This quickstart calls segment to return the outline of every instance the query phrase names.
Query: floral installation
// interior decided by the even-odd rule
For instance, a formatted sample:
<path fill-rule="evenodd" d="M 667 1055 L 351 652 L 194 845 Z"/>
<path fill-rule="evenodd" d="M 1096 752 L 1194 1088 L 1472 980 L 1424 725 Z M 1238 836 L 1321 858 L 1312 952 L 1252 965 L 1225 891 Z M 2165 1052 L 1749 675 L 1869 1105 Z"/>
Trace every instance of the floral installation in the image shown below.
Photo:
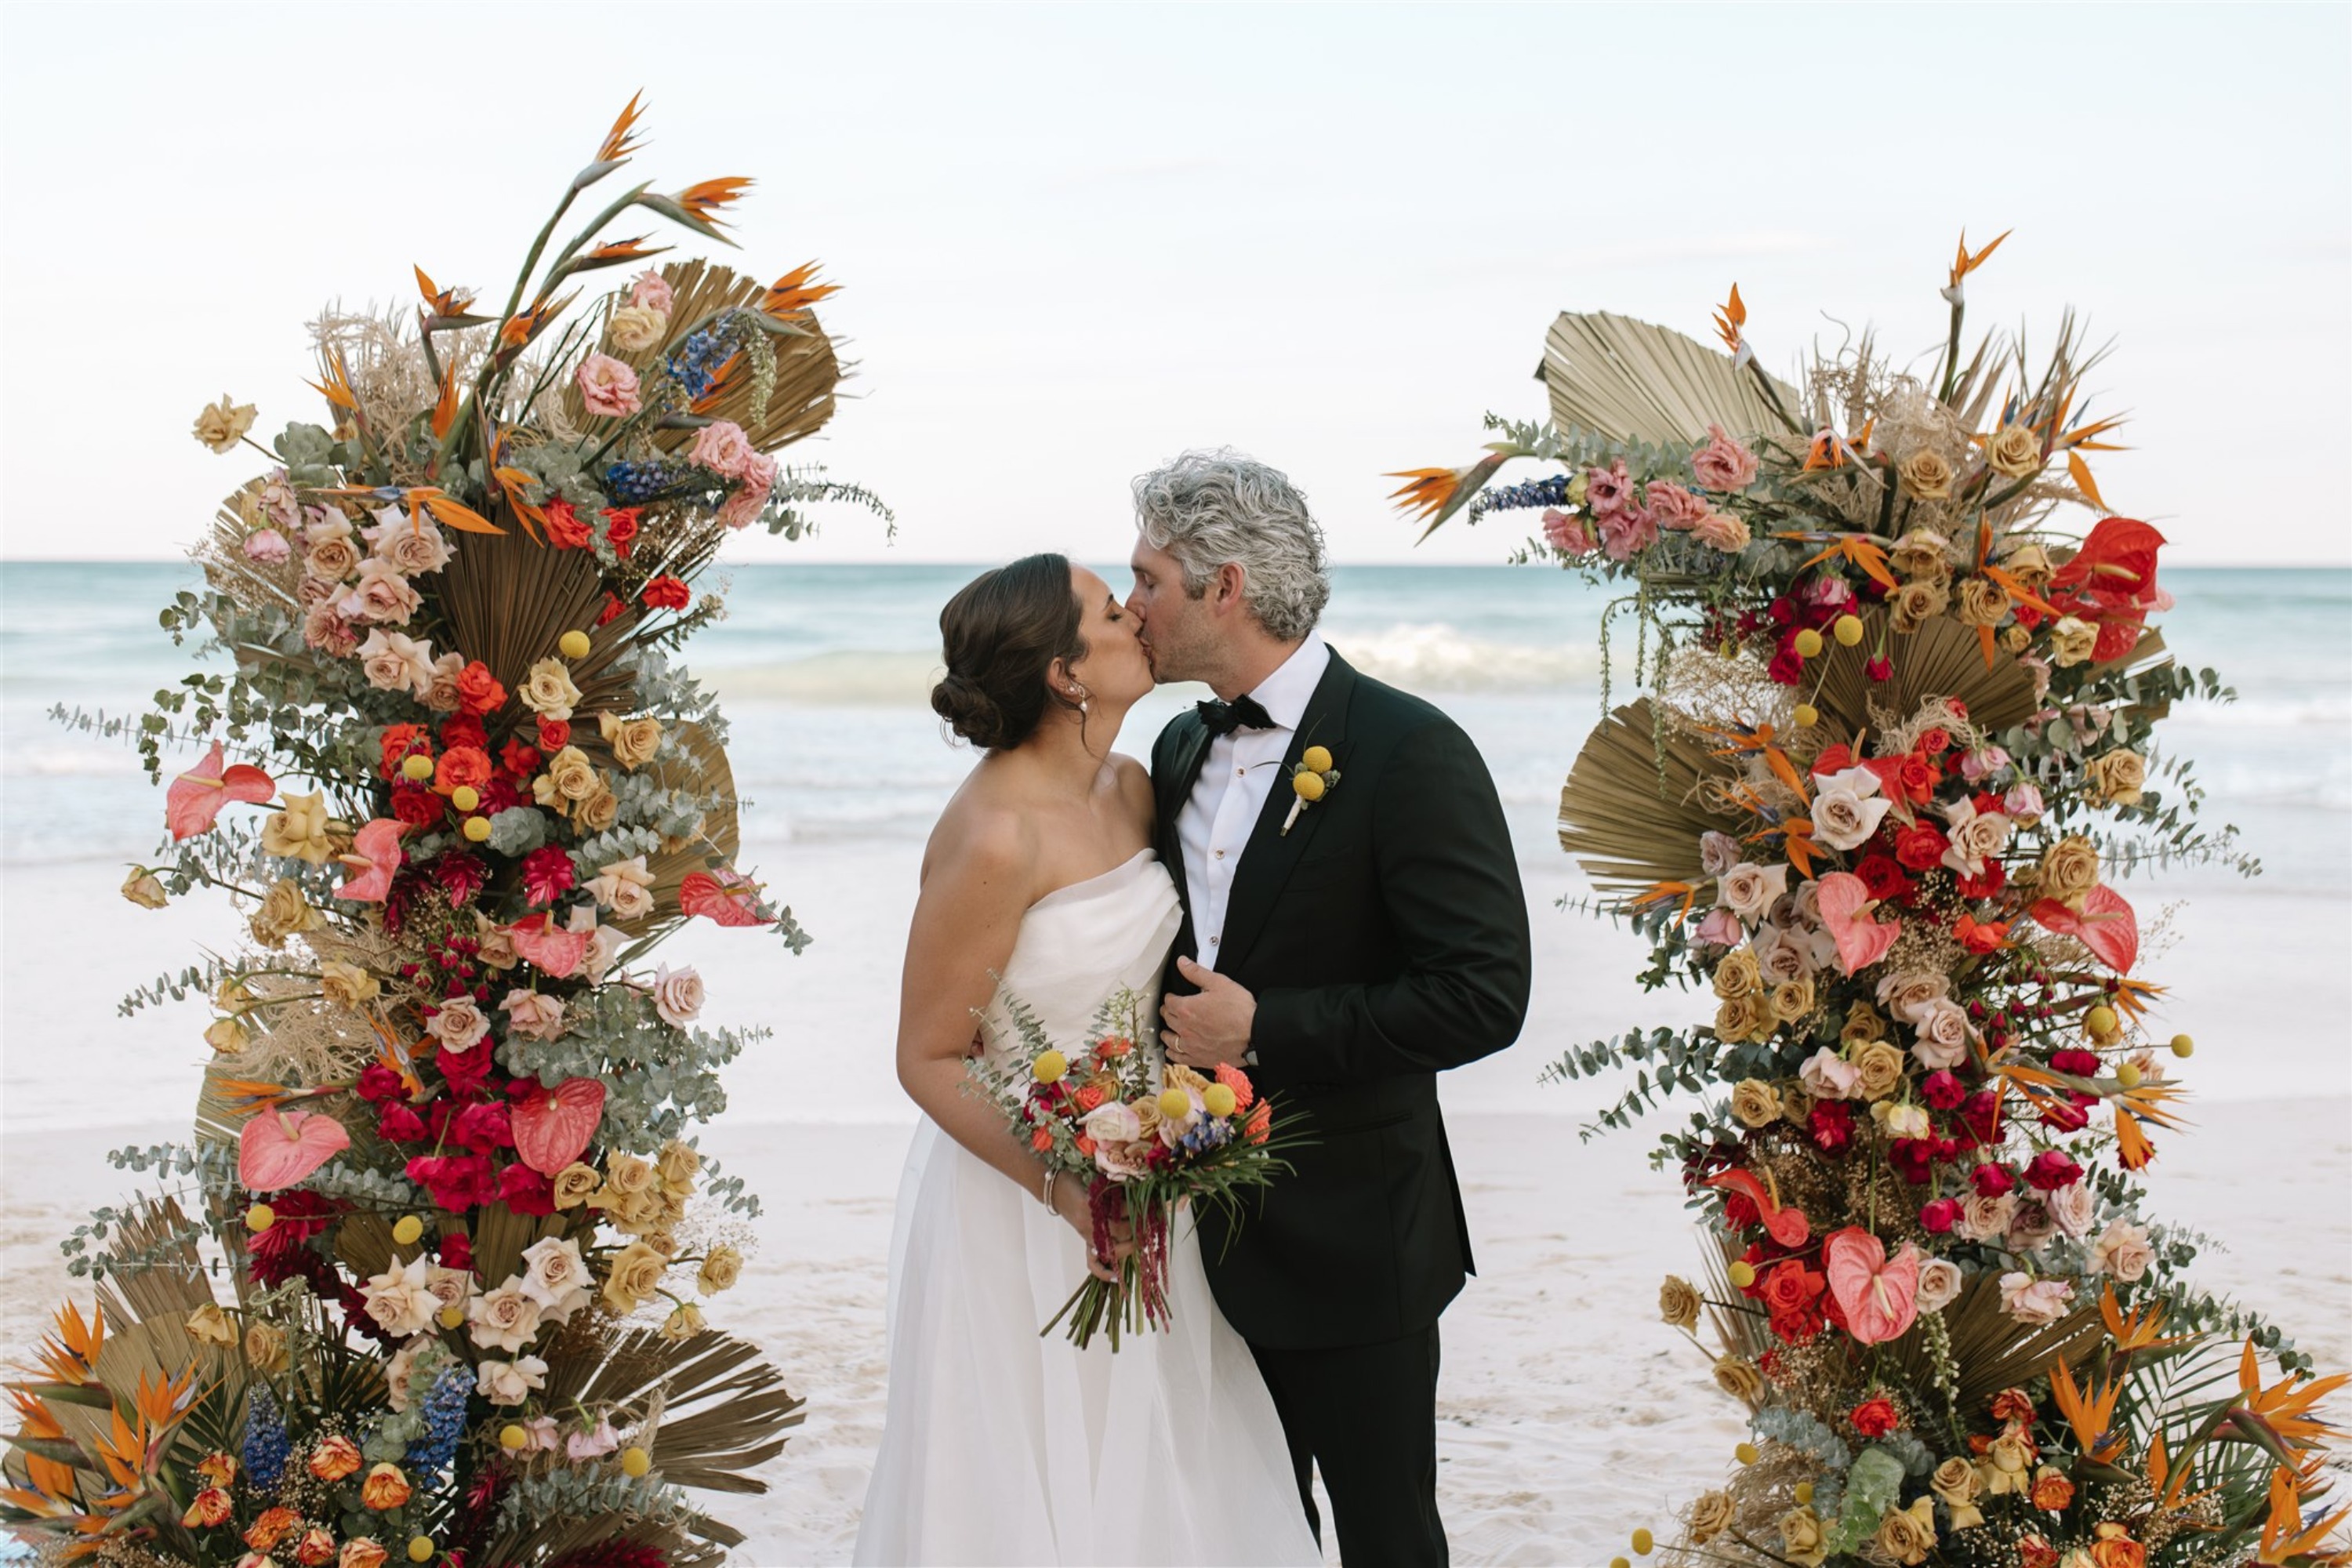
<path fill-rule="evenodd" d="M 2068 320 L 2042 363 L 1991 337 L 1962 354 L 1966 283 L 2001 240 L 1955 258 L 1946 342 L 1924 378 L 1890 365 L 1866 334 L 1783 383 L 1758 362 L 1737 288 L 1716 319 L 1727 355 L 1653 325 L 1603 314 L 1561 316 L 1547 342 L 1548 424 L 1486 421 L 1500 437 L 1475 465 L 1405 471 L 1398 500 L 1430 521 L 1537 510 L 1541 531 L 1522 553 L 1628 585 L 1642 698 L 1605 712 L 1563 787 L 1560 833 L 1617 917 L 1653 944 L 1644 987 L 1678 984 L 1713 999 L 1708 1024 L 1636 1031 L 1566 1054 L 1555 1077 L 1638 1068 L 1637 1084 L 1600 1121 L 1620 1129 L 1674 1092 L 1706 1101 L 1653 1156 L 1677 1168 L 1706 1229 L 1706 1284 L 1668 1279 L 1659 1306 L 1667 1324 L 1712 1330 L 1713 1380 L 1751 1415 L 1735 1478 L 1689 1506 L 1669 1556 L 1691 1563 L 2103 1568 L 2350 1561 L 2327 1492 L 2326 1396 L 2338 1388 L 2272 1325 L 2203 1291 L 2185 1276 L 2204 1240 L 2155 1217 L 2141 1179 L 2181 1120 L 2177 1063 L 2194 1045 L 2155 1026 L 2164 989 L 2138 973 L 2143 920 L 2120 885 L 2140 868 L 2204 858 L 2255 873 L 2230 831 L 2204 832 L 2191 769 L 2157 746 L 2154 728 L 2177 700 L 2231 698 L 2213 673 L 2177 668 L 2149 620 L 2171 603 L 2158 582 L 2159 531 L 2109 510 L 2088 467 L 2119 421 L 2092 416 L 2083 379 L 2096 361 Z M 1529 458 L 1564 470 L 1517 485 L 1491 484 L 1503 464 Z"/>
<path fill-rule="evenodd" d="M 1177 1210 L 1187 1203 L 1218 1204 L 1237 1214 L 1239 1194 L 1286 1171 L 1272 1101 L 1259 1098 L 1243 1069 L 1221 1063 L 1209 1077 L 1177 1063 L 1160 1064 L 1146 1047 L 1140 997 L 1124 989 L 1107 999 L 1093 1021 L 1087 1044 L 1074 1054 L 1055 1045 L 1030 1008 L 1006 992 L 999 998 L 1022 1043 L 1012 1066 L 976 1057 L 967 1064 L 967 1089 L 993 1103 L 1051 1170 L 1081 1182 L 1088 1196 L 1096 1252 L 1108 1258 L 1118 1225 L 1131 1226 L 1136 1250 L 1122 1261 L 1117 1285 L 1090 1274 L 1040 1333 L 1068 1321 L 1066 1336 L 1082 1350 L 1104 1331 L 1114 1352 L 1126 1333 L 1164 1330 L 1171 1321 L 1167 1291 L 1168 1249 Z"/>
<path fill-rule="evenodd" d="M 754 1201 L 697 1151 L 691 1129 L 725 1107 L 719 1072 L 754 1036 L 704 1025 L 701 978 L 648 958 L 686 921 L 770 931 L 797 952 L 804 933 L 735 862 L 738 813 L 718 707 L 671 656 L 720 605 L 694 584 L 729 533 L 755 522 L 797 535 L 804 501 L 872 498 L 782 468 L 773 455 L 829 418 L 841 368 L 811 309 L 834 290 L 803 267 L 765 288 L 699 261 L 661 266 L 574 310 L 588 274 L 642 264 L 663 249 L 606 231 L 642 214 L 717 240 L 746 180 L 710 180 L 667 195 L 637 184 L 560 245 L 554 231 L 576 199 L 632 161 L 640 112 L 634 99 L 541 230 L 501 311 L 417 272 L 417 321 L 331 315 L 315 326 L 327 424 L 291 423 L 264 449 L 250 437 L 257 409 L 226 397 L 199 415 L 194 434 L 214 451 L 264 450 L 273 466 L 236 491 L 193 554 L 205 576 L 162 616 L 177 639 L 205 633 L 233 668 L 192 675 L 137 721 L 62 713 L 68 723 L 134 740 L 160 782 L 167 752 L 191 754 L 168 779 L 163 858 L 133 868 L 122 892 L 142 908 L 214 888 L 241 906 L 249 944 L 142 988 L 123 1010 L 201 994 L 216 1012 L 194 1141 L 114 1156 L 177 1184 L 78 1229 L 65 1249 L 98 1297 L 88 1317 L 69 1303 L 16 1402 L 0 1519 L 43 1549 L 103 1563 L 706 1564 L 742 1539 L 689 1493 L 765 1489 L 749 1471 L 781 1450 L 801 1406 L 752 1346 L 706 1326 L 704 1301 L 737 1282 Z"/>
<path fill-rule="evenodd" d="M 1290 781 L 1294 797 L 1280 830 L 1281 836 L 1286 836 L 1305 810 L 1324 799 L 1339 784 L 1341 776 L 1328 750 L 1319 745 L 1310 745 L 1305 749 L 1298 763 L 1292 768 Z"/>

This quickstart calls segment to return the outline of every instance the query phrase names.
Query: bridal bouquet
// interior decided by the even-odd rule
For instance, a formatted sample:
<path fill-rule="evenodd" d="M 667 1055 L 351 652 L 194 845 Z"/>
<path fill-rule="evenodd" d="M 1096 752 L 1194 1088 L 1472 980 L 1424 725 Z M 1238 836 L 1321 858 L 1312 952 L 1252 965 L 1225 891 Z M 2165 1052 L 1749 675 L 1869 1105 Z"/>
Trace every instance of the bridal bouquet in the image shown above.
<path fill-rule="evenodd" d="M 810 308 L 831 291 L 801 268 L 765 288 L 702 262 L 661 266 L 583 305 L 581 285 L 661 249 L 605 231 L 635 215 L 715 239 L 747 181 L 710 180 L 666 195 L 638 183 L 561 244 L 554 229 L 575 200 L 631 161 L 635 101 L 557 202 L 501 309 L 418 273 L 416 321 L 330 314 L 316 325 L 324 423 L 291 422 L 262 449 L 253 407 L 222 399 L 194 432 L 217 453 L 260 450 L 270 466 L 234 491 L 194 553 L 205 580 L 163 613 L 175 637 L 204 632 L 229 663 L 192 674 L 140 721 L 64 714 L 70 723 L 133 739 L 165 789 L 163 858 L 134 868 L 122 891 L 136 905 L 216 889 L 240 905 L 249 944 L 160 979 L 124 1007 L 209 997 L 211 1057 L 192 1142 L 116 1156 L 180 1187 L 97 1216 L 65 1245 L 98 1302 L 62 1310 L 36 1381 L 19 1385 L 0 1520 L 106 1563 L 702 1563 L 742 1538 L 688 1500 L 687 1488 L 762 1490 L 746 1471 L 779 1451 L 800 1406 L 751 1346 L 706 1327 L 699 1300 L 736 1281 L 746 1197 L 687 1138 L 726 1103 L 718 1075 L 750 1037 L 700 1026 L 702 981 L 645 957 L 687 920 L 772 931 L 796 952 L 806 938 L 737 865 L 736 804 L 715 702 L 670 657 L 720 606 L 694 583 L 733 529 L 801 530 L 796 503 L 847 492 L 783 469 L 771 454 L 824 424 L 841 371 Z"/>
<path fill-rule="evenodd" d="M 2176 701 L 2231 698 L 2213 672 L 2177 667 L 2149 619 L 2166 608 L 2156 528 L 2110 512 L 2088 465 L 2117 422 L 2089 412 L 2087 353 L 2069 320 L 2039 365 L 1995 341 L 1961 352 L 1966 281 L 2000 241 L 1955 259 L 1943 352 L 1922 378 L 1878 358 L 1868 335 L 1785 384 L 1758 363 L 1736 289 L 1717 319 L 1727 353 L 1615 315 L 1563 315 L 1546 345 L 1550 423 L 1487 422 L 1501 437 L 1469 468 L 1410 471 L 1401 497 L 1433 519 L 1539 510 L 1528 552 L 1622 584 L 1638 628 L 1634 671 L 1649 693 L 1606 714 L 1562 791 L 1561 836 L 1618 916 L 1652 944 L 1643 984 L 1681 984 L 1711 997 L 1712 1020 L 1574 1049 L 1553 1070 L 1568 1079 L 1636 1065 L 1638 1083 L 1601 1121 L 1620 1128 L 1674 1091 L 1709 1098 L 1662 1146 L 1709 1228 L 1709 1288 L 1667 1279 L 1660 1310 L 1679 1329 L 1712 1320 L 1715 1381 L 1752 1413 L 1739 1475 L 1688 1510 L 1679 1560 L 1746 1563 L 1943 1563 L 2036 1568 L 2333 1562 L 2322 1399 L 2346 1380 L 2319 1377 L 2280 1331 L 2187 1279 L 2202 1239 L 2155 1218 L 2142 1178 L 2179 1121 L 2177 1064 L 2194 1044 L 2157 1026 L 2163 990 L 2139 969 L 2147 921 L 2120 884 L 2142 868 L 2199 859 L 2259 869 L 2197 820 L 2201 797 L 2188 762 L 2159 748 L 2155 729 Z M 1549 478 L 1490 487 L 1506 461 L 1557 464 Z"/>
<path fill-rule="evenodd" d="M 1142 998 L 1121 990 L 1098 1010 L 1085 1047 L 1073 1055 L 1054 1043 L 1029 1008 L 1007 996 L 1006 1010 L 1024 1045 L 1022 1065 L 1008 1070 L 976 1058 L 968 1068 L 973 1088 L 996 1104 L 1050 1168 L 1079 1180 L 1088 1194 L 1096 1256 L 1110 1257 L 1118 1224 L 1130 1226 L 1135 1244 L 1116 1284 L 1090 1275 L 1040 1334 L 1068 1320 L 1067 1338 L 1082 1348 L 1106 1328 L 1114 1352 L 1122 1332 L 1165 1329 L 1171 1321 L 1167 1291 L 1168 1250 L 1175 1211 L 1189 1201 L 1234 1205 L 1243 1188 L 1268 1184 L 1281 1169 L 1272 1103 L 1258 1098 L 1243 1070 L 1221 1064 L 1211 1079 L 1179 1063 L 1154 1068 L 1150 1053 L 1140 1047 Z"/>

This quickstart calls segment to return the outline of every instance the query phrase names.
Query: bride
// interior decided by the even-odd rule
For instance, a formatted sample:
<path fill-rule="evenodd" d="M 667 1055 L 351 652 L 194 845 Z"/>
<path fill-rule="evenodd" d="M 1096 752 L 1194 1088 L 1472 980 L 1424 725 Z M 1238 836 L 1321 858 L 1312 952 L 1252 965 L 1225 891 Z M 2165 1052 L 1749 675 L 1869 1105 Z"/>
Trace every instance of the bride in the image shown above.
<path fill-rule="evenodd" d="M 1080 1045 L 1100 1003 L 1124 986 L 1141 994 L 1155 1017 L 1161 972 L 1181 919 L 1173 882 L 1152 853 L 1152 791 L 1143 765 L 1109 751 L 1127 710 L 1154 682 L 1132 621 L 1100 578 L 1057 554 L 1036 554 L 984 574 L 951 598 L 940 616 L 948 671 L 931 700 L 956 732 L 988 752 L 947 807 L 929 841 L 907 951 L 897 1051 L 900 1081 L 923 1111 L 900 1192 L 889 1268 L 887 1417 L 855 1552 L 856 1563 L 1319 1563 L 1273 1404 L 1246 1346 L 1215 1308 L 1191 1227 L 1180 1224 L 1168 1269 L 1173 1327 L 1080 1350 L 1040 1330 L 1089 1268 L 1108 1278 L 1118 1259 L 1094 1257 L 1087 1194 L 1074 1179 L 1053 1177 L 992 1105 L 964 1089 L 968 1054 L 1017 1048 L 994 975 L 1061 1041 Z"/>

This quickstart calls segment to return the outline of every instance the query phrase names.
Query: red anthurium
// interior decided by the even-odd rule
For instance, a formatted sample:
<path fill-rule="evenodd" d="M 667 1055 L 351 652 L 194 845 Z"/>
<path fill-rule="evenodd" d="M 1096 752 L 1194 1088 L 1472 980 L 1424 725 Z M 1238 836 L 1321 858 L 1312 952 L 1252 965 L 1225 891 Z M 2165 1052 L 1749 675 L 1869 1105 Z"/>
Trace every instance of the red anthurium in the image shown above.
<path fill-rule="evenodd" d="M 577 972 L 586 954 L 593 933 L 569 931 L 554 925 L 551 918 L 541 913 L 503 929 L 519 954 L 545 973 L 555 978 L 565 978 Z"/>
<path fill-rule="evenodd" d="M 593 1079 L 572 1078 L 550 1089 L 537 1086 L 511 1108 L 511 1128 L 517 1151 L 530 1168 L 550 1177 L 560 1173 L 584 1152 L 600 1121 L 606 1093 L 604 1084 Z"/>
<path fill-rule="evenodd" d="M 277 793 L 275 782 L 261 769 L 245 764 L 224 767 L 224 745 L 216 740 L 203 761 L 194 768 L 177 776 L 167 789 L 166 817 L 173 840 L 178 841 L 210 831 L 221 811 L 233 800 L 257 804 L 268 802 Z"/>
<path fill-rule="evenodd" d="M 2095 888 L 2085 896 L 2081 914 L 2056 900 L 2039 900 L 2029 911 L 2035 921 L 2054 933 L 2074 936 L 2118 974 L 2127 973 L 2137 957 L 2138 935 L 2135 910 L 2119 894 L 2103 885 Z"/>
<path fill-rule="evenodd" d="M 1746 1170 L 1732 1169 L 1709 1178 L 1706 1185 L 1728 1188 L 1748 1198 L 1757 1208 L 1769 1235 L 1780 1246 L 1787 1248 L 1801 1247 L 1811 1233 L 1807 1216 L 1797 1207 L 1781 1205 L 1767 1185 Z"/>
<path fill-rule="evenodd" d="M 1823 1243 L 1824 1267 L 1832 1294 L 1844 1317 L 1847 1331 L 1860 1344 L 1874 1344 L 1897 1338 L 1910 1327 L 1916 1317 L 1920 1257 L 1915 1246 L 1907 1241 L 1891 1260 L 1881 1239 L 1859 1226 L 1847 1226 L 1829 1236 Z"/>
<path fill-rule="evenodd" d="M 2173 599 L 2157 584 L 2157 554 L 2166 539 L 2156 529 L 2140 521 L 2110 517 L 2096 522 L 2077 553 L 2053 574 L 2046 598 L 2061 612 L 2097 625 L 2100 630 L 2091 657 L 2099 663 L 2121 658 L 2138 642 L 2147 613 L 2170 607 Z"/>
<path fill-rule="evenodd" d="M 688 916 L 704 915 L 721 926 L 746 927 L 766 923 L 759 910 L 758 887 L 750 878 L 723 866 L 715 872 L 696 871 L 683 878 L 678 895 L 679 908 Z"/>
<path fill-rule="evenodd" d="M 383 818 L 371 820 L 353 835 L 353 852 L 340 857 L 341 863 L 353 871 L 353 876 L 335 890 L 335 898 L 352 901 L 382 902 L 389 892 L 394 876 L 404 857 L 399 841 L 405 826 L 396 819 Z"/>
<path fill-rule="evenodd" d="M 1884 957 L 1901 932 L 1901 922 L 1880 922 L 1868 918 L 1874 904 L 1868 886 L 1860 877 L 1847 872 L 1828 872 L 1817 882 L 1817 903 L 1822 924 L 1835 942 L 1841 970 L 1849 976 Z"/>
<path fill-rule="evenodd" d="M 240 1184 L 254 1193 L 268 1193 L 289 1187 L 307 1177 L 351 1143 L 347 1131 L 333 1117 L 302 1111 L 262 1110 L 249 1119 L 241 1131 L 238 1165 Z"/>

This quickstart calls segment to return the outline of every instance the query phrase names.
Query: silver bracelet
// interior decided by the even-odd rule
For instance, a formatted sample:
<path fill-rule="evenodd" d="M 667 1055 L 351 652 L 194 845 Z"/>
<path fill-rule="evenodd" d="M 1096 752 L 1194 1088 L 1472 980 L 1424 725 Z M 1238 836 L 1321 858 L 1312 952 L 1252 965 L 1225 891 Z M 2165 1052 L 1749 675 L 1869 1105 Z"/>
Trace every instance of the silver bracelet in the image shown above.
<path fill-rule="evenodd" d="M 1041 1183 L 1040 1196 L 1041 1204 L 1049 1209 L 1055 1208 L 1053 1196 L 1059 1172 L 1050 1167 L 1045 1173 Z"/>

